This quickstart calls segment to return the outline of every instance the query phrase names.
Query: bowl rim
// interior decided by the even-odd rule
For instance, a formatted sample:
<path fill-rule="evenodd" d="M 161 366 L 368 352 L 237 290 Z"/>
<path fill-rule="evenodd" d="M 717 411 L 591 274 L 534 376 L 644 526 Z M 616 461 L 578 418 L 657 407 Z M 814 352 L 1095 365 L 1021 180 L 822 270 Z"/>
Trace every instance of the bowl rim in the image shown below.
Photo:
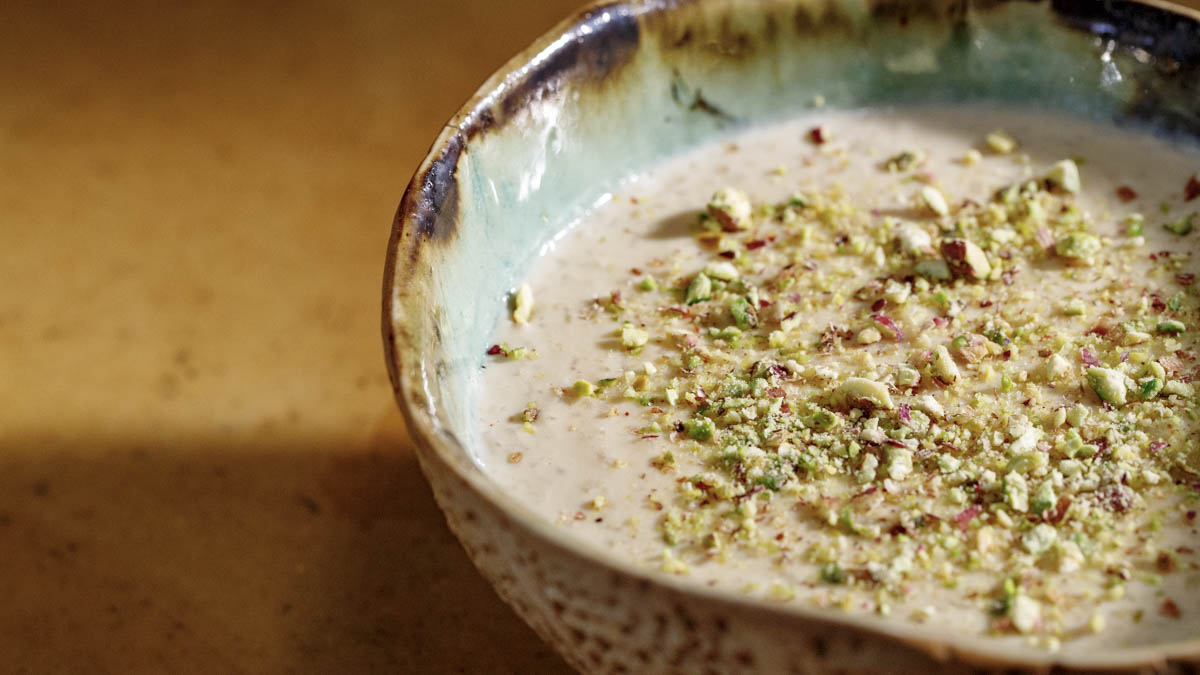
<path fill-rule="evenodd" d="M 419 356 L 401 317 L 405 304 L 400 289 L 410 281 L 400 255 L 405 243 L 414 250 L 420 245 L 415 239 L 424 219 L 437 215 L 438 180 L 445 180 L 440 164 L 449 160 L 452 169 L 462 148 L 491 123 L 490 108 L 537 73 L 555 53 L 574 40 L 593 39 L 614 14 L 630 19 L 671 10 L 699 0 L 592 0 L 547 30 L 492 73 L 445 124 L 406 187 L 389 236 L 383 279 L 382 328 L 385 362 L 393 391 L 420 459 L 441 463 L 486 503 L 551 548 L 596 567 L 663 590 L 696 598 L 713 607 L 724 606 L 744 614 L 783 619 L 798 619 L 854 630 L 913 648 L 939 662 L 958 662 L 975 666 L 1121 670 L 1165 667 L 1168 662 L 1200 664 L 1200 636 L 1188 640 L 1067 655 L 1040 648 L 1023 648 L 1014 653 L 1013 646 L 990 637 L 949 634 L 939 639 L 928 627 L 894 619 L 849 614 L 800 604 L 777 604 L 660 575 L 580 541 L 552 525 L 550 521 L 518 502 L 476 465 L 461 460 L 452 447 L 466 453 L 454 436 L 443 430 L 430 408 L 434 399 L 427 387 L 426 361 Z M 1145 6 L 1200 21 L 1200 11 L 1165 0 L 1125 0 L 1128 4 Z M 753 5 L 753 0 L 725 0 L 729 3 Z"/>

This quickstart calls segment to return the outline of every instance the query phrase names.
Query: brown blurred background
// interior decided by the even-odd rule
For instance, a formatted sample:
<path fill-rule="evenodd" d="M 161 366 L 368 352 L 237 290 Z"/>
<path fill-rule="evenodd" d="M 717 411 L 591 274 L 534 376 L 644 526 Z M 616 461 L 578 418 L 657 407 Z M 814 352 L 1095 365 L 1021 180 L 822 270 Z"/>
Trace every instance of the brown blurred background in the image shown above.
<path fill-rule="evenodd" d="M 566 667 L 491 593 L 448 532 L 416 465 L 384 373 L 378 325 L 382 263 L 392 215 L 411 173 L 442 125 L 488 73 L 575 7 L 575 0 L 486 1 L 198 2 L 51 3 L 10 0 L 0 4 L 0 563 L 0 670 L 7 672 L 284 672 L 561 673 Z"/>
<path fill-rule="evenodd" d="M 492 594 L 449 533 L 420 474 L 386 380 L 378 327 L 382 265 L 392 216 L 408 179 L 443 124 L 490 72 L 573 9 L 575 0 L 502 3 L 466 1 L 44 3 L 0 2 L 0 504 L 0 672 L 472 672 L 559 673 L 566 666 Z"/>

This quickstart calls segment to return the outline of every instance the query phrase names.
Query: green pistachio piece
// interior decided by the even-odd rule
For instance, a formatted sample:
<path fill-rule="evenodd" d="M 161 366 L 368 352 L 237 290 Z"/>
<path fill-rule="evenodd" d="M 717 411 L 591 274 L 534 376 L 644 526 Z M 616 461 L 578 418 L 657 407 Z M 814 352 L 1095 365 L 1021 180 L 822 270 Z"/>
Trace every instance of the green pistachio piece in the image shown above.
<path fill-rule="evenodd" d="M 1156 327 L 1159 333 L 1180 333 L 1184 331 L 1186 327 L 1183 322 L 1176 320 L 1160 320 Z"/>
<path fill-rule="evenodd" d="M 740 328 L 744 329 L 754 324 L 754 317 L 753 310 L 746 298 L 739 296 L 734 298 L 730 305 L 730 310 L 736 324 Z"/>
<path fill-rule="evenodd" d="M 808 418 L 807 425 L 820 431 L 829 431 L 838 426 L 841 422 L 841 417 L 837 414 L 831 411 L 819 407 L 810 418 Z"/>
<path fill-rule="evenodd" d="M 898 387 L 907 388 L 915 387 L 920 382 L 920 372 L 910 366 L 901 364 L 897 369 L 895 380 Z"/>
<path fill-rule="evenodd" d="M 1147 400 L 1155 397 L 1161 392 L 1164 386 L 1164 381 L 1155 377 L 1147 377 L 1139 380 L 1138 382 L 1140 393 L 1142 398 Z"/>
<path fill-rule="evenodd" d="M 1127 391 L 1124 375 L 1117 371 L 1110 369 L 1098 367 L 1090 367 L 1087 372 L 1087 380 L 1090 386 L 1103 401 L 1118 407 L 1125 404 Z"/>
<path fill-rule="evenodd" d="M 1144 230 L 1144 217 L 1138 213 L 1128 215 L 1125 220 L 1126 226 L 1126 235 L 1130 237 L 1134 237 L 1142 235 Z"/>
<path fill-rule="evenodd" d="M 715 426 L 714 421 L 706 417 L 700 416 L 688 420 L 683 423 L 685 430 L 689 437 L 695 440 L 702 441 L 710 440 L 713 436 L 715 432 Z"/>
<path fill-rule="evenodd" d="M 1061 239 L 1055 245 L 1055 250 L 1058 255 L 1070 259 L 1082 261 L 1090 258 L 1101 250 L 1101 242 L 1097 236 L 1084 232 L 1071 232 Z"/>
<path fill-rule="evenodd" d="M 831 562 L 822 566 L 819 573 L 820 579 L 824 582 L 832 584 L 843 584 L 846 580 L 845 574 L 841 567 L 835 562 Z"/>
<path fill-rule="evenodd" d="M 952 273 L 949 265 L 943 260 L 929 260 L 918 262 L 913 270 L 920 276 L 938 280 L 948 280 L 952 278 Z"/>
<path fill-rule="evenodd" d="M 686 290 L 685 301 L 686 305 L 692 305 L 710 299 L 712 295 L 712 281 L 706 274 L 700 273 L 691 281 Z"/>
<path fill-rule="evenodd" d="M 1031 502 L 1031 507 L 1034 513 L 1039 514 L 1055 506 L 1057 502 L 1057 496 L 1056 496 L 1051 482 L 1047 481 L 1041 484 L 1037 492 Z"/>
<path fill-rule="evenodd" d="M 1195 214 L 1193 213 L 1175 220 L 1164 223 L 1163 227 L 1168 231 L 1179 236 L 1183 236 L 1188 234 L 1192 231 L 1193 225 L 1193 221 Z"/>

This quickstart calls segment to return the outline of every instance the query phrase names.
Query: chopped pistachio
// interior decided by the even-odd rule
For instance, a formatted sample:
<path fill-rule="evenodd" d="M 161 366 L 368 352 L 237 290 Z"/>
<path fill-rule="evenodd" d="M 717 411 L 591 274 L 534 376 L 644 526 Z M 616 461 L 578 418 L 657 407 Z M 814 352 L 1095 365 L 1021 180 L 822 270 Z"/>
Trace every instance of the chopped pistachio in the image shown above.
<path fill-rule="evenodd" d="M 1014 471 L 1005 475 L 1003 483 L 1005 501 L 1009 507 L 1016 511 L 1024 513 L 1029 509 L 1029 495 L 1027 483 L 1025 477 Z"/>
<path fill-rule="evenodd" d="M 1156 326 L 1157 331 L 1161 333 L 1182 333 L 1186 328 L 1185 324 L 1181 321 L 1170 319 L 1160 320 Z"/>
<path fill-rule="evenodd" d="M 985 141 L 989 149 L 998 154 L 1010 154 L 1015 150 L 1017 145 L 1015 140 L 1005 132 L 997 130 L 990 133 L 986 136 Z"/>
<path fill-rule="evenodd" d="M 1055 506 L 1057 501 L 1052 482 L 1046 481 L 1041 484 L 1030 504 L 1033 512 L 1039 514 Z"/>
<path fill-rule="evenodd" d="M 1118 407 L 1125 404 L 1127 391 L 1124 375 L 1117 371 L 1110 369 L 1098 367 L 1090 367 L 1087 372 L 1087 381 L 1095 393 L 1104 401 Z"/>
<path fill-rule="evenodd" d="M 1080 192 L 1081 184 L 1078 168 L 1075 162 L 1069 159 L 1064 159 L 1054 164 L 1049 170 L 1047 174 L 1047 178 L 1051 185 L 1072 194 Z"/>
<path fill-rule="evenodd" d="M 635 349 L 644 346 L 649 341 L 649 334 L 647 330 L 640 329 L 629 323 L 622 325 L 621 334 L 621 342 L 623 346 L 629 349 Z"/>
<path fill-rule="evenodd" d="M 1056 352 L 1046 359 L 1044 366 L 1044 371 L 1046 380 L 1052 383 L 1057 381 L 1064 377 L 1070 370 L 1070 365 L 1064 357 Z"/>
<path fill-rule="evenodd" d="M 939 216 L 945 216 L 949 214 L 950 210 L 944 195 L 936 188 L 932 186 L 924 186 L 920 192 L 922 201 L 927 208 L 935 214 Z"/>
<path fill-rule="evenodd" d="M 859 344 L 866 345 L 878 342 L 883 338 L 879 330 L 873 327 L 869 327 L 860 331 L 855 339 Z"/>
<path fill-rule="evenodd" d="M 530 320 L 534 307 L 534 302 L 532 290 L 527 283 L 522 283 L 518 289 L 514 296 L 514 308 L 512 312 L 512 320 L 518 324 L 526 324 Z"/>
<path fill-rule="evenodd" d="M 831 562 L 822 566 L 819 573 L 821 581 L 831 584 L 843 584 L 846 580 L 845 574 L 840 566 L 835 562 Z"/>
<path fill-rule="evenodd" d="M 1055 245 L 1055 252 L 1060 256 L 1071 259 L 1077 262 L 1087 262 L 1097 253 L 1101 250 L 1101 243 L 1099 238 L 1094 235 L 1084 232 L 1072 232 L 1057 241 Z"/>
<path fill-rule="evenodd" d="M 1195 213 L 1191 213 L 1176 220 L 1164 223 L 1163 228 L 1174 234 L 1182 236 L 1189 234 L 1192 230 Z"/>
<path fill-rule="evenodd" d="M 739 273 L 737 269 L 732 263 L 725 261 L 716 261 L 708 264 L 702 273 L 710 278 L 725 281 L 731 281 L 735 280 L 739 277 Z"/>
<path fill-rule="evenodd" d="M 1138 380 L 1139 391 L 1142 399 L 1147 400 L 1154 398 L 1163 390 L 1164 384 L 1163 380 L 1155 377 L 1147 377 Z"/>
<path fill-rule="evenodd" d="M 889 462 L 888 475 L 893 480 L 902 480 L 913 472 L 913 454 L 911 450 L 904 448 L 888 447 L 888 458 Z"/>
<path fill-rule="evenodd" d="M 1178 380 L 1170 380 L 1165 383 L 1161 393 L 1168 395 L 1175 395 L 1185 397 L 1191 397 L 1193 393 L 1193 389 L 1191 385 Z"/>
<path fill-rule="evenodd" d="M 943 384 L 949 385 L 955 383 L 960 377 L 960 372 L 955 362 L 948 349 L 944 346 L 939 345 L 935 348 L 931 365 L 931 369 L 933 377 Z"/>
<path fill-rule="evenodd" d="M 1139 213 L 1134 213 L 1129 215 L 1125 218 L 1126 230 L 1126 235 L 1130 237 L 1137 237 L 1143 235 L 1144 225 L 1144 217 Z"/>
<path fill-rule="evenodd" d="M 685 430 L 689 437 L 695 440 L 704 441 L 712 439 L 716 429 L 713 420 L 702 416 L 698 416 L 683 422 Z"/>
<path fill-rule="evenodd" d="M 658 290 L 658 285 L 654 277 L 648 275 L 639 282 L 638 287 L 640 290 L 648 292 Z"/>
<path fill-rule="evenodd" d="M 1122 339 L 1122 344 L 1126 346 L 1133 346 L 1147 342 L 1153 337 L 1148 333 L 1142 331 L 1132 330 L 1127 330 Z"/>
<path fill-rule="evenodd" d="M 750 327 L 754 322 L 754 310 L 744 296 L 738 296 L 731 301 L 730 306 L 730 311 L 738 327 L 744 329 Z"/>
<path fill-rule="evenodd" d="M 882 383 L 859 377 L 849 377 L 838 389 L 841 396 L 849 405 L 875 407 L 886 409 L 892 409 L 894 405 L 886 385 Z"/>
<path fill-rule="evenodd" d="M 1062 448 L 1064 453 L 1068 458 L 1073 459 L 1077 457 L 1085 459 L 1094 456 L 1099 449 L 1093 444 L 1085 444 L 1077 430 L 1073 428 L 1068 430 L 1064 438 Z"/>
<path fill-rule="evenodd" d="M 1083 427 L 1087 420 L 1088 416 L 1088 408 L 1081 404 L 1076 404 L 1067 411 L 1065 420 L 1073 427 L 1078 428 Z"/>
<path fill-rule="evenodd" d="M 920 373 L 915 368 L 902 364 L 898 366 L 895 377 L 895 381 L 898 387 L 905 388 L 911 388 L 916 386 L 920 380 Z"/>
<path fill-rule="evenodd" d="M 943 406 L 930 394 L 926 394 L 918 398 L 916 404 L 917 408 L 926 414 L 935 419 L 944 417 L 945 413 Z"/>
<path fill-rule="evenodd" d="M 576 396 L 581 397 L 590 397 L 595 395 L 595 388 L 593 384 L 586 380 L 580 379 L 575 382 L 573 386 L 573 390 Z"/>
<path fill-rule="evenodd" d="M 907 171 L 919 162 L 920 158 L 918 154 L 910 151 L 903 151 L 891 157 L 884 162 L 883 167 L 886 171 L 896 172 Z"/>
<path fill-rule="evenodd" d="M 980 247 L 971 241 L 963 239 L 944 240 L 941 245 L 941 252 L 954 275 L 971 279 L 984 279 L 988 277 L 991 271 L 991 266 L 986 256 Z"/>
<path fill-rule="evenodd" d="M 1022 546 L 1031 554 L 1038 555 L 1050 549 L 1054 544 L 1058 534 L 1056 529 L 1051 525 L 1044 523 L 1040 523 L 1022 537 Z M 1035 512 L 1039 511 L 1035 508 Z"/>
<path fill-rule="evenodd" d="M 937 461 L 939 469 L 942 473 L 952 473 L 958 470 L 963 462 L 954 456 L 942 453 L 937 456 Z"/>
<path fill-rule="evenodd" d="M 917 274 L 926 277 L 939 280 L 948 280 L 952 278 L 950 266 L 943 260 L 928 260 L 917 263 L 914 270 Z"/>
<path fill-rule="evenodd" d="M 1161 380 L 1165 380 L 1167 376 L 1165 368 L 1157 362 L 1151 361 L 1145 365 L 1143 369 L 1144 373 L 1143 373 Z"/>
<path fill-rule="evenodd" d="M 896 230 L 895 240 L 901 252 L 911 255 L 915 255 L 932 250 L 932 238 L 928 232 L 914 223 L 903 223 Z"/>
<path fill-rule="evenodd" d="M 692 305 L 710 299 L 712 294 L 712 283 L 710 278 L 703 273 L 696 275 L 690 283 L 687 288 L 685 296 L 685 304 Z"/>
<path fill-rule="evenodd" d="M 1042 621 L 1042 605 L 1037 601 L 1025 595 L 1018 595 L 1013 601 L 1012 608 L 1009 612 L 1008 618 L 1012 621 L 1013 627 L 1023 633 L 1032 633 Z"/>
<path fill-rule="evenodd" d="M 745 192 L 733 187 L 727 187 L 716 191 L 712 196 L 707 206 L 707 213 L 717 221 L 724 230 L 732 232 L 747 229 L 750 224 L 752 209 L 751 203 Z"/>

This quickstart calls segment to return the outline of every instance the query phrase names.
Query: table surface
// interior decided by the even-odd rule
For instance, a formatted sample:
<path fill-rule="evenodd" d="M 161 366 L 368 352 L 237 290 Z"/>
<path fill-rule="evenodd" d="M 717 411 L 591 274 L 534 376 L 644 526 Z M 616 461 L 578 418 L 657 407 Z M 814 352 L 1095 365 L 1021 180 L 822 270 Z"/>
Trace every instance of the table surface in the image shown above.
<path fill-rule="evenodd" d="M 448 532 L 421 476 L 384 372 L 378 322 L 383 257 L 392 215 L 408 178 L 443 123 L 489 72 L 572 9 L 576 0 L 497 3 L 484 0 L 251 3 L 217 0 L 201 3 L 7 1 L 0 5 L 0 377 L 0 649 L 9 672 L 566 672 L 566 666 L 495 597 Z"/>

